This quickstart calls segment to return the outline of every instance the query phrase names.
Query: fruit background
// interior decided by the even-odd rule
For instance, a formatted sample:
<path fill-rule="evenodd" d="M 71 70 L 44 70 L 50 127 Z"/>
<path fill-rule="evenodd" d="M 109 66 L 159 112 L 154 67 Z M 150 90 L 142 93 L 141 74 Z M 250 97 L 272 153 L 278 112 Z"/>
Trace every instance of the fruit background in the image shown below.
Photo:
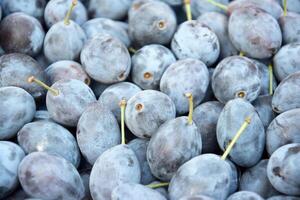
<path fill-rule="evenodd" d="M 0 199 L 7 200 L 225 200 L 300 200 L 300 0 L 80 0 L 0 0 L 0 190 Z"/>

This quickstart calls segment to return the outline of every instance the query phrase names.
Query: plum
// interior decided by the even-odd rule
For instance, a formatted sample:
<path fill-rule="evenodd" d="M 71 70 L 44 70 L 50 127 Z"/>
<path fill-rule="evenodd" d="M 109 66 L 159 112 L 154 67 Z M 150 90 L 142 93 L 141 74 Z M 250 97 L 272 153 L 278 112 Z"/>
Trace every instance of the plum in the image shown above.
<path fill-rule="evenodd" d="M 91 81 L 86 72 L 85 72 L 80 64 L 74 61 L 68 60 L 61 60 L 63 61 L 58 61 L 52 64 L 48 67 L 45 70 L 45 72 L 51 84 L 51 85 L 58 81 L 62 79 L 75 79 L 80 80 L 88 85 L 89 85 Z"/>
<path fill-rule="evenodd" d="M 0 153 L 1 151 L 0 158 L 0 178 L 1 176 L 0 183 L 0 198 L 3 199 L 8 195 L 15 190 L 18 185 L 18 168 L 21 161 L 24 158 L 25 154 L 23 150 L 19 146 L 12 142 L 6 141 L 0 141 Z"/>
<path fill-rule="evenodd" d="M 289 196 L 281 195 L 276 195 L 278 196 L 273 196 L 267 199 L 268 200 L 300 200 L 300 197 Z"/>
<path fill-rule="evenodd" d="M 226 57 L 234 55 L 237 55 L 238 53 L 237 49 L 235 48 L 229 38 L 228 33 L 228 18 L 226 15 L 216 12 L 207 12 L 200 15 L 197 19 L 197 20 L 208 27 L 217 35 L 220 46 L 220 53 L 219 58 L 220 60 Z M 194 2 L 202 2 L 198 0 L 199 1 L 191 1 Z"/>
<path fill-rule="evenodd" d="M 300 118 L 300 108 L 296 109 L 293 109 L 285 112 L 276 117 L 271 123 L 268 128 L 266 132 L 266 150 L 268 151 L 269 155 L 272 155 L 275 150 L 284 145 L 291 143 L 300 143 L 300 136 L 299 134 L 300 130 L 300 126 L 299 122 Z"/>
<path fill-rule="evenodd" d="M 87 42 L 83 48 L 80 57 L 81 62 L 84 69 L 88 74 L 93 79 L 102 83 L 109 84 L 119 82 L 125 80 L 129 74 L 131 67 L 131 62 L 130 55 L 125 45 L 118 39 L 106 33 L 99 33 L 94 37 Z"/>
<path fill-rule="evenodd" d="M 261 77 L 258 69 L 255 63 L 254 63 L 249 59 L 245 57 L 237 56 L 232 56 L 224 59 L 218 64 L 214 71 L 212 78 L 212 88 L 216 98 L 221 102 L 225 103 L 228 101 L 237 97 L 244 97 L 247 101 L 252 101 L 256 99 L 260 93 L 261 87 Z"/>
<path fill-rule="evenodd" d="M 156 191 L 152 189 L 142 185 L 134 183 L 129 183 L 131 182 L 127 183 L 123 183 L 117 186 L 113 191 L 111 195 L 111 200 L 120 200 L 118 199 L 127 200 L 140 200 L 141 198 L 141 196 L 143 200 L 166 200 L 166 199 L 163 195 Z"/>
<path fill-rule="evenodd" d="M 161 45 L 155 44 L 150 44 L 152 45 L 147 45 L 138 50 L 132 57 L 132 72 L 131 70 L 132 81 L 142 88 L 145 89 L 159 89 L 160 80 L 164 72 L 171 64 L 176 62 L 176 59 L 171 51 L 167 48 Z"/>
<path fill-rule="evenodd" d="M 193 20 L 191 21 L 187 21 L 181 24 L 178 28 L 172 40 L 171 44 L 171 48 L 174 53 L 178 59 L 182 59 L 191 58 L 198 59 L 204 62 L 207 66 L 211 66 L 218 59 L 220 52 L 220 46 L 218 38 L 216 34 L 212 31 L 208 27 L 197 20 Z"/>
<path fill-rule="evenodd" d="M 250 117 L 251 122 L 250 123 L 233 147 L 229 154 L 230 160 L 231 160 L 238 165 L 244 167 L 250 167 L 258 163 L 262 156 L 265 144 L 265 133 L 263 125 L 254 107 L 246 100 L 241 98 L 237 98 L 228 102 L 223 109 L 219 117 L 217 125 L 217 139 L 219 146 L 222 150 L 225 150 L 247 117 Z"/>
<path fill-rule="evenodd" d="M 224 106 L 223 104 L 217 101 L 209 101 L 202 104 L 195 108 L 193 115 L 193 120 L 198 128 L 198 132 L 201 136 L 202 140 L 202 152 L 205 153 L 215 153 L 219 151 L 216 135 L 216 128 L 219 116 Z"/>
<path fill-rule="evenodd" d="M 49 28 L 56 23 L 60 21 L 64 20 L 65 17 L 72 3 L 72 0 L 49 0 L 45 8 L 44 17 L 44 18 L 46 26 Z M 73 11 L 73 12 L 70 17 L 70 19 L 80 25 L 87 21 L 88 20 L 87 11 L 81 1 L 77 1 L 77 4 Z"/>
<path fill-rule="evenodd" d="M 52 155 L 45 152 L 33 152 L 26 156 L 19 165 L 18 174 L 21 185 L 25 192 L 31 196 L 36 198 L 47 199 L 64 199 L 75 200 L 83 198 L 84 194 L 84 188 L 83 183 L 78 172 L 74 166 L 69 162 L 63 158 L 59 156 Z"/>
<path fill-rule="evenodd" d="M 294 143 L 288 144 L 283 146 L 278 149 L 271 155 L 267 168 L 267 174 L 270 181 L 274 188 L 280 192 L 289 195 L 300 195 L 300 175 L 299 171 L 300 159 L 300 143 Z"/>
<path fill-rule="evenodd" d="M 253 192 L 247 191 L 241 191 L 237 192 L 231 195 L 226 199 L 228 200 L 263 200 L 263 198 L 259 195 Z"/>
<path fill-rule="evenodd" d="M 193 16 L 197 18 L 198 17 L 203 14 L 207 13 L 208 12 L 216 12 L 221 13 L 225 11 L 213 5 L 206 0 L 191 0 L 191 11 Z M 229 2 L 229 0 L 215 0 L 215 2 L 220 3 L 224 5 L 227 5 Z"/>
<path fill-rule="evenodd" d="M 175 106 L 172 100 L 165 94 L 161 92 L 153 90 L 145 90 L 135 94 L 135 95 L 128 100 L 126 109 L 125 114 L 125 121 L 127 126 L 131 132 L 135 135 L 140 138 L 150 138 L 164 122 L 175 118 L 176 114 Z"/>
<path fill-rule="evenodd" d="M 194 195 L 192 196 L 186 196 L 179 199 L 180 200 L 215 200 L 210 197 L 203 195 Z"/>
<path fill-rule="evenodd" d="M 35 18 L 24 13 L 20 12 L 16 12 L 9 15 L 2 20 L 0 24 L 0 44 L 3 49 L 6 53 L 22 53 L 27 54 L 31 56 L 37 55 L 40 51 L 42 49 L 44 37 L 45 37 L 45 33 L 39 21 Z"/>
<path fill-rule="evenodd" d="M 289 75 L 295 72 L 300 71 L 300 58 L 299 54 L 300 50 L 300 43 L 291 43 L 282 47 L 273 58 L 274 67 L 274 71 L 277 79 L 281 81 Z"/>
<path fill-rule="evenodd" d="M 42 20 L 44 13 L 44 9 L 46 5 L 46 0 L 30 0 L 32 1 L 24 0 L 3 0 L 1 4 L 3 11 L 3 15 L 6 16 L 12 13 L 17 12 L 22 12 L 37 18 L 37 19 Z"/>
<path fill-rule="evenodd" d="M 188 109 L 188 102 L 185 96 L 186 93 L 192 93 L 194 100 L 194 107 L 198 106 L 205 96 L 208 87 L 209 81 L 209 73 L 206 65 L 202 61 L 195 59 L 188 58 L 186 59 L 180 60 L 172 64 L 167 69 L 164 73 L 161 79 L 160 84 L 160 90 L 166 94 L 172 99 L 175 104 L 177 113 L 182 114 L 187 113 Z"/>
<path fill-rule="evenodd" d="M 6 54 L 0 57 L 0 87 L 9 86 L 14 86 L 22 88 L 32 95 L 35 99 L 39 99 L 46 94 L 45 89 L 40 86 L 31 84 L 27 82 L 28 77 L 33 76 L 37 77 L 40 80 L 45 82 L 46 80 L 45 74 L 43 70 L 39 65 L 36 60 L 29 56 L 24 54 L 16 53 L 9 53 L 11 54 Z"/>
<path fill-rule="evenodd" d="M 115 117 L 112 112 L 111 112 L 105 107 L 104 107 L 97 102 L 90 105 L 85 109 L 78 122 L 76 135 L 78 144 L 81 151 L 86 160 L 91 164 L 94 164 L 96 160 L 103 152 L 112 147 L 120 143 L 120 132 L 118 123 Z"/>
<path fill-rule="evenodd" d="M 139 183 L 141 176 L 141 172 L 138 159 L 135 154 L 128 145 L 121 144 L 113 147 L 107 150 L 101 155 L 98 158 L 93 166 L 90 177 L 90 189 L 93 200 L 110 200 L 112 192 L 116 187 L 125 182 L 130 183 Z"/>
<path fill-rule="evenodd" d="M 119 104 L 122 99 L 128 100 L 133 96 L 142 90 L 139 87 L 132 83 L 128 82 L 121 82 L 109 86 L 102 92 L 98 100 L 100 103 L 111 111 L 119 122 L 120 122 L 121 118 L 121 114 Z"/>
<path fill-rule="evenodd" d="M 300 14 L 298 13 L 288 12 L 286 16 L 284 15 L 283 15 L 279 18 L 279 22 L 282 32 L 283 39 L 283 43 L 286 44 L 297 42 L 300 42 Z"/>
<path fill-rule="evenodd" d="M 164 45 L 170 42 L 176 29 L 177 25 L 176 17 L 174 11 L 170 7 L 170 6 L 163 2 L 159 1 L 149 1 L 138 7 L 133 7 L 134 11 L 129 17 L 128 23 L 129 25 L 129 35 L 132 40 L 134 46 L 139 47 L 144 46 L 148 44 L 160 44 Z"/>
<path fill-rule="evenodd" d="M 265 129 L 267 129 L 272 120 L 274 119 L 276 115 L 274 111 L 272 109 L 272 96 L 266 95 L 262 95 L 264 96 L 259 96 L 256 100 L 252 102 L 252 104 L 255 108 L 263 124 Z"/>
<path fill-rule="evenodd" d="M 24 125 L 32 120 L 36 111 L 36 107 L 35 102 L 32 96 L 24 90 L 20 88 L 11 86 L 9 87 L 0 87 L 0 108 L 1 112 L 0 119 L 0 140 L 9 139 L 14 137 L 19 130 Z"/>
<path fill-rule="evenodd" d="M 291 74 L 281 81 L 280 83 L 274 92 L 274 94 L 272 100 L 272 106 L 274 111 L 278 113 L 280 113 L 296 108 L 300 108 L 300 71 L 294 72 L 296 73 Z"/>
<path fill-rule="evenodd" d="M 88 200 L 92 199 L 91 195 L 90 194 L 89 183 L 90 175 L 90 171 L 92 170 L 88 169 L 84 169 L 86 170 L 81 170 L 80 173 L 81 178 L 85 189 L 85 193 L 84 200 Z"/>
<path fill-rule="evenodd" d="M 60 156 L 64 158 L 74 165 L 75 167 L 79 167 L 80 158 L 80 154 L 78 146 L 76 141 L 74 137 L 68 130 L 61 126 L 53 122 L 44 120 L 29 123 L 23 126 L 18 133 L 18 142 L 19 144 L 25 152 L 27 154 L 38 151 L 46 152 L 50 154 L 54 154 Z"/>
<path fill-rule="evenodd" d="M 254 166 L 245 170 L 242 175 L 240 181 L 240 190 L 245 191 L 249 191 L 254 192 L 261 196 L 261 197 L 266 198 L 280 194 L 273 187 L 270 182 L 267 176 L 267 171 L 268 159 L 263 159 L 265 160 L 262 160 Z"/>
<path fill-rule="evenodd" d="M 87 36 L 88 39 L 90 39 L 100 33 L 107 33 L 123 42 L 125 46 L 129 47 L 131 42 L 127 32 L 125 28 L 119 23 L 121 22 L 114 21 L 110 19 L 104 18 L 96 18 L 88 21 L 83 24 L 82 23 L 82 28 L 85 32 Z"/>
<path fill-rule="evenodd" d="M 244 52 L 248 56 L 259 59 L 270 58 L 278 51 L 281 46 L 282 40 L 282 36 L 280 28 L 278 22 L 269 14 L 259 8 L 250 6 L 243 8 L 237 9 L 233 11 L 229 19 L 228 30 L 230 39 L 236 48 L 240 51 Z"/>
<path fill-rule="evenodd" d="M 58 94 L 52 94 L 51 92 L 47 92 L 46 101 L 47 108 L 51 118 L 55 121 L 61 124 L 68 126 L 75 127 L 81 115 L 86 107 L 91 103 L 96 101 L 95 96 L 90 88 L 86 84 L 81 81 L 74 79 L 65 79 L 58 81 L 52 85 L 52 89 L 53 88 L 58 91 Z"/>
<path fill-rule="evenodd" d="M 203 154 L 190 160 L 184 164 L 180 167 L 172 178 L 168 189 L 169 193 L 170 200 L 176 200 L 186 196 L 202 195 L 206 195 L 211 198 L 221 200 L 225 200 L 229 194 L 230 190 L 231 169 L 230 164 L 223 160 L 218 156 L 214 154 Z"/>

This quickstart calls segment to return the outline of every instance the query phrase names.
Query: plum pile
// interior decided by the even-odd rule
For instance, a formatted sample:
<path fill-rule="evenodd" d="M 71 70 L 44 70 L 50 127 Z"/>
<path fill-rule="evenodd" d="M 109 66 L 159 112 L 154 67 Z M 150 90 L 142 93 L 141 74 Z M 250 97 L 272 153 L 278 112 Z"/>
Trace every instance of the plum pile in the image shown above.
<path fill-rule="evenodd" d="M 0 0 L 0 200 L 264 200 L 300 200 L 300 0 Z"/>

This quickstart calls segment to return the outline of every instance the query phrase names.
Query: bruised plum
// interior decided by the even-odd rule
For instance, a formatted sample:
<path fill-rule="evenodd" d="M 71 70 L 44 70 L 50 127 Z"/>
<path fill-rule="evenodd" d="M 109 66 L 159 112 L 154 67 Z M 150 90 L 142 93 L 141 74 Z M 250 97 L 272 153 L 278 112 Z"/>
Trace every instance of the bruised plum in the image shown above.
<path fill-rule="evenodd" d="M 286 44 L 297 42 L 300 42 L 300 14 L 298 13 L 288 12 L 286 16 L 284 16 L 284 15 L 279 18 L 279 22 L 282 32 L 283 39 L 283 43 Z"/>

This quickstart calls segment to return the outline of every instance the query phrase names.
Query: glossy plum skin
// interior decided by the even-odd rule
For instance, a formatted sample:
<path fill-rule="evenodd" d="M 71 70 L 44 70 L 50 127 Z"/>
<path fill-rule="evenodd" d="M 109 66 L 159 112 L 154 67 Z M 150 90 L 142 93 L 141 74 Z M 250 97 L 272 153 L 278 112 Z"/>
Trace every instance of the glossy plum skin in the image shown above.
<path fill-rule="evenodd" d="M 230 100 L 236 98 L 239 92 L 245 92 L 245 96 L 246 100 L 250 101 L 250 102 L 256 99 L 260 93 L 261 87 L 261 79 L 259 71 L 256 65 L 249 59 L 245 57 L 237 56 L 232 56 L 224 59 L 218 64 L 214 71 L 212 78 L 212 88 L 216 98 L 221 102 L 225 103 Z"/>
<path fill-rule="evenodd" d="M 0 78 L 0 87 L 7 86 L 12 86 L 21 87 L 32 95 L 36 99 L 40 98 L 46 94 L 45 89 L 38 85 L 34 83 L 30 83 L 26 80 L 31 76 L 33 76 L 41 81 L 46 82 L 46 78 L 42 68 L 39 65 L 36 60 L 29 56 L 24 54 L 16 53 L 12 53 L 10 54 L 6 54 L 0 57 L 0 71 L 1 69 Z"/>
<path fill-rule="evenodd" d="M 15 190 L 18 184 L 18 168 L 21 161 L 24 158 L 25 154 L 23 150 L 19 146 L 14 143 L 6 141 L 0 141 L 0 152 L 1 150 L 0 159 L 0 177 L 1 175 L 0 184 L 0 198 L 3 199 L 8 195 Z"/>
<path fill-rule="evenodd" d="M 300 126 L 299 122 L 300 118 L 300 108 L 296 109 L 293 109 L 285 112 L 277 116 L 270 124 L 266 132 L 266 148 L 270 156 L 271 155 L 272 155 L 274 151 L 281 147 L 282 146 L 291 143 L 300 143 L 300 136 L 299 134 L 300 130 Z"/>
<path fill-rule="evenodd" d="M 170 42 L 176 29 L 177 25 L 176 17 L 174 11 L 166 3 L 159 1 L 149 1 L 138 7 L 133 7 L 134 10 L 132 14 L 129 13 L 129 22 L 128 20 L 129 28 L 129 35 L 132 40 L 134 46 L 139 47 L 144 46 L 148 44 L 160 44 L 164 45 Z"/>
<path fill-rule="evenodd" d="M 50 92 L 48 92 L 46 98 L 46 102 L 47 108 L 51 118 L 55 121 L 63 125 L 75 127 L 81 115 L 86 107 L 91 103 L 96 101 L 95 96 L 90 88 L 86 84 L 81 81 L 74 79 L 67 79 L 65 80 L 61 80 L 54 83 L 51 87 L 59 91 L 59 94 L 56 96 Z"/>
<path fill-rule="evenodd" d="M 39 21 L 35 18 L 24 13 L 18 12 L 17 13 L 13 13 L 3 19 L 0 24 L 0 44 L 3 49 L 6 53 L 22 53 L 27 54 L 31 56 L 38 54 L 42 48 L 45 35 L 45 33 Z"/>
<path fill-rule="evenodd" d="M 82 65 L 85 70 L 91 78 L 102 83 L 109 84 L 119 82 L 125 80 L 129 74 L 131 67 L 131 62 L 130 55 L 126 47 L 119 39 L 115 38 L 108 34 L 104 33 L 100 33 L 87 42 L 82 50 L 80 57 Z"/>
<path fill-rule="evenodd" d="M 254 166 L 245 170 L 241 177 L 240 181 L 240 185 L 239 187 L 241 191 L 249 191 L 254 192 L 261 196 L 261 197 L 266 198 L 277 195 L 279 195 L 279 192 L 274 189 L 269 180 L 267 176 L 267 171 L 268 159 L 263 159 L 265 160 L 262 160 Z"/>
<path fill-rule="evenodd" d="M 88 21 L 83 24 L 82 23 L 82 28 L 85 32 L 87 36 L 88 39 L 90 39 L 100 33 L 105 33 L 109 34 L 114 37 L 117 38 L 124 43 L 125 46 L 129 47 L 131 42 L 126 29 L 117 22 L 110 19 L 104 18 L 96 18 Z"/>
<path fill-rule="evenodd" d="M 161 79 L 160 84 L 160 90 L 166 94 L 172 99 L 175 104 L 176 108 L 176 112 L 179 114 L 183 114 L 188 112 L 189 106 L 188 98 L 184 95 L 187 93 L 192 93 L 193 97 L 194 105 L 195 107 L 200 104 L 200 103 L 204 98 L 208 87 L 209 81 L 209 73 L 207 68 L 205 64 L 199 60 L 193 59 L 183 59 L 171 64 L 164 73 Z"/>
<path fill-rule="evenodd" d="M 88 85 L 90 84 L 90 80 L 91 81 L 86 72 L 85 72 L 80 64 L 74 61 L 68 60 L 61 60 L 63 61 L 58 61 L 52 64 L 45 69 L 45 72 L 48 79 L 51 85 L 58 81 L 62 79 L 75 79 L 80 80 Z"/>
<path fill-rule="evenodd" d="M 78 146 L 76 141 L 74 137 L 68 130 L 61 126 L 55 123 L 50 121 L 42 120 L 43 121 L 38 121 L 26 124 L 22 128 L 18 133 L 18 142 L 19 144 L 25 152 L 27 154 L 34 152 L 39 151 L 45 152 L 63 157 L 71 163 L 76 167 L 78 167 L 80 160 L 80 154 Z"/>
<path fill-rule="evenodd" d="M 162 76 L 165 71 L 171 64 L 176 62 L 176 59 L 172 52 L 167 48 L 161 45 L 155 44 L 150 44 L 152 45 L 147 45 L 138 50 L 132 57 L 132 69 L 131 74 L 133 82 L 139 86 L 144 89 L 155 89 L 153 90 L 159 89 L 160 80 Z"/>
<path fill-rule="evenodd" d="M 149 187 L 134 183 L 124 183 L 122 184 L 121 184 L 114 189 L 111 196 L 111 200 L 120 200 L 118 199 L 127 200 L 140 200 L 141 198 L 141 196 L 143 200 L 166 200 L 166 199 L 163 195 L 156 191 L 150 188 Z"/>
<path fill-rule="evenodd" d="M 298 13 L 288 12 L 286 16 L 281 16 L 279 19 L 279 23 L 282 31 L 283 39 L 283 43 L 286 44 L 297 42 L 300 42 L 300 14 Z"/>
<path fill-rule="evenodd" d="M 256 100 L 252 102 L 252 104 L 255 108 L 263 124 L 265 129 L 267 129 L 272 120 L 276 117 L 276 115 L 274 111 L 272 109 L 272 96 L 266 95 L 262 95 L 264 96 L 259 96 Z"/>
<path fill-rule="evenodd" d="M 36 107 L 35 102 L 32 96 L 24 90 L 20 88 L 11 86 L 9 87 L 0 87 L 0 108 L 1 112 L 0 119 L 0 138 L 1 140 L 13 138 L 19 130 L 24 125 L 32 120 L 36 111 Z"/>
<path fill-rule="evenodd" d="M 150 138 L 164 122 L 175 118 L 176 114 L 175 106 L 172 100 L 165 94 L 161 92 L 153 90 L 145 90 L 140 92 L 139 92 L 129 99 L 125 112 L 125 122 L 130 131 L 135 135 L 140 138 Z"/>
<path fill-rule="evenodd" d="M 37 198 L 46 199 L 66 199 L 75 200 L 83 198 L 84 194 L 84 187 L 82 181 L 78 172 L 74 166 L 69 162 L 63 158 L 58 156 L 52 155 L 45 152 L 33 152 L 25 157 L 20 164 L 18 171 L 19 180 L 22 186 L 26 193 L 33 197 Z"/>
<path fill-rule="evenodd" d="M 165 181 L 169 181 L 176 172 L 180 166 L 194 157 L 201 154 L 202 146 L 201 136 L 198 132 L 197 126 L 193 123 L 188 125 L 188 118 L 184 116 L 168 121 L 161 125 L 155 134 L 151 137 L 147 151 L 147 158 L 152 174 L 159 179 Z"/>
<path fill-rule="evenodd" d="M 281 45 L 282 41 L 282 37 L 280 28 L 275 18 L 270 15 L 262 10 L 256 7 L 247 7 L 243 8 L 234 10 L 229 19 L 228 29 L 230 38 L 235 47 L 240 51 L 244 52 L 248 56 L 259 59 L 270 58 L 277 52 Z"/>
<path fill-rule="evenodd" d="M 192 159 L 181 166 L 172 178 L 168 189 L 169 193 L 170 200 L 176 200 L 181 198 L 185 196 L 202 195 L 206 195 L 212 198 L 220 200 L 225 200 L 229 194 L 230 188 L 231 168 L 229 164 L 225 161 L 221 160 L 219 156 L 212 154 L 203 154 Z"/>
<path fill-rule="evenodd" d="M 253 192 L 247 191 L 240 191 L 238 192 L 237 192 L 228 197 L 227 200 L 263 200 L 263 198 L 259 195 Z"/>
<path fill-rule="evenodd" d="M 187 21 L 181 24 L 178 28 L 172 40 L 171 44 L 171 48 L 174 53 L 178 59 L 182 59 L 191 58 L 198 59 L 204 62 L 207 66 L 211 66 L 218 58 L 220 53 L 220 46 L 219 41 L 217 35 L 206 26 L 199 21 L 195 20 Z"/>
<path fill-rule="evenodd" d="M 110 110 L 114 115 L 118 121 L 119 123 L 121 120 L 121 114 L 120 105 L 119 105 L 122 99 L 124 99 L 127 101 L 136 94 L 142 90 L 139 87 L 132 83 L 128 82 L 121 82 L 109 86 L 102 92 L 98 100 L 102 105 Z"/>
<path fill-rule="evenodd" d="M 300 143 L 291 143 L 293 144 L 288 144 L 281 147 L 274 152 L 271 156 L 267 167 L 267 171 L 268 177 L 271 183 L 275 189 L 282 193 L 289 195 L 296 195 L 294 196 L 300 195 L 300 190 L 299 186 L 300 178 L 299 170 L 300 160 Z"/>
<path fill-rule="evenodd" d="M 73 21 L 71 19 L 68 25 L 66 25 L 63 20 L 55 24 L 49 29 L 45 37 L 43 51 L 44 49 L 44 54 L 48 61 L 52 63 L 61 60 L 71 60 L 78 59 L 82 48 L 86 40 L 86 36 L 84 32 L 80 26 Z"/>
<path fill-rule="evenodd" d="M 49 28 L 56 23 L 60 21 L 63 21 L 72 3 L 72 0 L 49 0 L 45 8 L 44 17 L 44 18 L 46 26 Z M 81 1 L 77 1 L 77 4 L 72 13 L 70 19 L 80 25 L 87 21 L 88 20 L 87 11 Z"/>
<path fill-rule="evenodd" d="M 247 101 L 241 98 L 237 98 L 228 102 L 225 106 L 220 115 L 218 120 L 217 127 L 217 139 L 220 147 L 224 152 L 227 147 L 242 125 L 247 117 L 251 117 L 251 122 L 241 135 L 229 154 L 229 158 L 238 165 L 244 167 L 250 167 L 256 164 L 261 159 L 265 144 L 265 133 L 263 125 L 254 107 Z M 247 149 L 247 151 L 244 150 Z"/>
<path fill-rule="evenodd" d="M 96 160 L 103 152 L 112 147 L 120 143 L 120 131 L 118 123 L 116 119 L 112 113 L 106 108 L 101 105 L 97 102 L 90 105 L 85 109 L 78 122 L 76 135 L 78 144 L 81 151 L 86 160 L 91 164 L 94 164 Z"/>
<path fill-rule="evenodd" d="M 300 58 L 299 54 L 300 50 L 300 42 L 298 43 L 291 43 L 284 46 L 280 49 L 274 57 L 273 60 L 274 66 L 274 70 L 276 77 L 279 81 L 281 81 L 289 75 L 298 71 L 300 71 Z"/>
<path fill-rule="evenodd" d="M 213 12 L 224 13 L 224 10 L 221 9 L 213 5 L 205 0 L 191 0 L 191 11 L 193 16 L 197 18 L 197 17 L 201 16 L 201 15 L 209 12 Z M 226 5 L 229 3 L 229 0 L 217 0 L 214 2 L 217 2 Z"/>
<path fill-rule="evenodd" d="M 111 194 L 114 189 L 123 182 L 140 183 L 141 174 L 139 162 L 135 154 L 128 145 L 118 145 L 113 147 L 106 151 L 100 156 L 98 158 L 93 166 L 90 177 L 90 189 L 93 200 L 106 200 L 111 199 Z"/>
<path fill-rule="evenodd" d="M 296 108 L 300 108 L 300 71 L 298 71 L 288 76 L 283 80 L 280 83 L 274 92 L 274 94 L 272 100 L 272 106 L 274 111 L 278 113 L 280 113 Z"/>
<path fill-rule="evenodd" d="M 216 128 L 219 116 L 224 106 L 223 104 L 217 101 L 209 101 L 199 105 L 199 106 L 194 109 L 193 118 L 193 120 L 198 129 L 198 133 L 201 135 L 202 141 L 202 152 L 205 153 L 217 153 L 219 150 L 216 135 Z"/>
<path fill-rule="evenodd" d="M 146 184 L 150 184 L 151 182 L 155 181 L 155 179 L 151 172 L 147 159 L 146 155 L 149 142 L 149 140 L 137 138 L 132 140 L 127 145 L 133 150 L 137 157 L 139 161 L 141 172 L 141 184 L 146 185 Z"/>

